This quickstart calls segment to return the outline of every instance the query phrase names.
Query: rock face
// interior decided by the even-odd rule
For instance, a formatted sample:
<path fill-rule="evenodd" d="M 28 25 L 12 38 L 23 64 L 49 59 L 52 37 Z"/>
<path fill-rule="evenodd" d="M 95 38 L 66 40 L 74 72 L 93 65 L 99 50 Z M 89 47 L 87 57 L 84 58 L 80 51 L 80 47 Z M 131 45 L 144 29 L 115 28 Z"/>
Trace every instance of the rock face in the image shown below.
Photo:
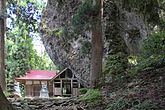
<path fill-rule="evenodd" d="M 90 62 L 91 45 L 90 40 L 91 42 L 91 32 L 82 30 L 81 34 L 74 34 L 72 26 L 72 18 L 78 8 L 79 5 L 82 4 L 82 0 L 48 0 L 48 3 L 46 9 L 43 13 L 42 21 L 40 29 L 42 36 L 42 40 L 48 53 L 54 64 L 58 66 L 60 70 L 66 68 L 70 68 L 73 72 L 85 86 L 89 85 Z M 139 16 L 134 13 L 126 11 L 122 6 L 121 1 L 109 0 L 104 0 L 103 32 L 104 42 L 104 64 L 108 55 L 117 53 L 118 52 L 122 52 L 127 54 L 130 53 L 139 53 L 142 41 L 146 38 L 147 34 L 147 29 L 143 21 Z"/>

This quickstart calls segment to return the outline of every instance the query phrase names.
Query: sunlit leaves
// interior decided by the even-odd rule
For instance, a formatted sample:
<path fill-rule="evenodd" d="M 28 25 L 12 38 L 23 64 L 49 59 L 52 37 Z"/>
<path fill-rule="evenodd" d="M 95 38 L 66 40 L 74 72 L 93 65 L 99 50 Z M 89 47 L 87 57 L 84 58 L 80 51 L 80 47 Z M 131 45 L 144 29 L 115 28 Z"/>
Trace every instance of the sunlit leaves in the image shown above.
<path fill-rule="evenodd" d="M 37 7 L 42 4 L 37 4 L 37 1 L 35 0 L 28 0 L 30 1 L 24 0 L 8 0 L 7 8 L 8 18 L 11 21 L 10 24 L 8 28 L 9 28 L 6 35 L 7 35 L 6 43 L 7 51 L 7 73 L 8 78 L 12 78 L 16 76 L 19 76 L 25 74 L 26 71 L 32 69 L 50 69 L 53 67 L 50 65 L 53 65 L 48 58 L 48 56 L 44 55 L 42 57 L 37 54 L 36 50 L 34 50 L 34 47 L 32 42 L 33 40 L 33 36 L 29 33 L 36 33 L 38 32 L 38 28 L 41 16 L 41 8 L 42 6 L 43 8 L 44 4 L 40 7 Z"/>

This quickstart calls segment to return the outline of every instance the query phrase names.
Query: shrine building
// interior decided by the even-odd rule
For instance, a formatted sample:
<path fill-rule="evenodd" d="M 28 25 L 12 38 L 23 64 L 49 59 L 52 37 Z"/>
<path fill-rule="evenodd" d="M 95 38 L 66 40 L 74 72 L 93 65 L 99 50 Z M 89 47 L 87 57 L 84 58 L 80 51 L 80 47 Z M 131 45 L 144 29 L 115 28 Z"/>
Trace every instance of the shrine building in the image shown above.
<path fill-rule="evenodd" d="M 70 69 L 67 68 L 62 71 L 58 73 L 57 71 L 39 70 L 31 70 L 26 73 L 25 76 L 17 78 L 15 78 L 16 80 L 17 81 L 24 85 L 25 89 L 25 97 L 38 97 L 40 96 L 40 92 L 44 84 L 45 86 L 46 84 L 46 89 L 47 87 L 49 97 L 58 96 L 67 96 L 65 97 L 78 96 L 79 94 L 79 92 L 80 84 L 76 77 L 72 72 Z"/>

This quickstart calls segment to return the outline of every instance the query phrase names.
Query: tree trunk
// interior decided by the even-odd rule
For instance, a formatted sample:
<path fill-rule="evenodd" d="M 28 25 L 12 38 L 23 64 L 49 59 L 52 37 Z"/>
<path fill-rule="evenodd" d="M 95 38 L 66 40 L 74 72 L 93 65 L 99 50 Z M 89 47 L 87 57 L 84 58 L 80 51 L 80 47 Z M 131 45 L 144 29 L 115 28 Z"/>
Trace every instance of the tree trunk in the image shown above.
<path fill-rule="evenodd" d="M 5 75 L 5 59 L 4 61 L 5 57 L 4 51 L 5 49 L 3 48 L 5 48 L 4 44 L 6 43 L 4 42 L 5 36 L 5 0 L 0 0 L 0 110 L 15 110 L 10 103 L 6 98 L 4 94 L 3 95 L 3 90 L 7 89 L 6 88 Z"/>
<path fill-rule="evenodd" d="M 4 90 L 6 89 L 5 74 L 5 59 L 4 61 L 5 57 L 4 50 L 5 46 L 4 45 L 5 31 L 5 16 L 4 18 L 5 10 L 5 1 L 4 0 L 0 0 L 0 85 L 3 91 Z"/>
<path fill-rule="evenodd" d="M 102 73 L 102 66 L 103 50 L 103 44 L 102 31 L 101 20 L 102 14 L 101 16 L 102 12 L 101 10 L 102 6 L 102 0 L 94 0 L 96 6 L 98 6 L 99 10 L 99 11 L 98 15 L 94 18 L 94 22 L 92 26 L 92 49 L 91 64 L 90 82 L 90 87 L 93 88 L 97 86 Z"/>
<path fill-rule="evenodd" d="M 15 110 L 10 103 L 6 98 L 2 91 L 1 86 L 0 89 L 0 110 Z"/>

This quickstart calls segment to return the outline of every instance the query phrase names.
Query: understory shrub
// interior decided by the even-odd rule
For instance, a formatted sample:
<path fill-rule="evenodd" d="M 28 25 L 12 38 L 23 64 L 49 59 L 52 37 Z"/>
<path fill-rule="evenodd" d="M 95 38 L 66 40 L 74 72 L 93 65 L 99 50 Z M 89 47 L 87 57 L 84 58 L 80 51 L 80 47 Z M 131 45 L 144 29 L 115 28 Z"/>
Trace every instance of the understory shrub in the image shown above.
<path fill-rule="evenodd" d="M 111 79 L 115 80 L 119 80 L 123 77 L 125 73 L 124 73 L 127 67 L 127 61 L 128 63 L 127 59 L 127 55 L 121 52 L 119 52 L 119 53 L 111 55 L 109 55 L 109 56 L 106 63 L 104 70 L 105 78 L 105 83 L 109 83 L 113 80 Z"/>
<path fill-rule="evenodd" d="M 131 73 L 136 73 L 142 70 L 151 69 L 157 68 L 165 66 L 165 33 L 163 32 L 158 32 L 160 33 L 155 33 L 153 34 L 144 41 L 143 46 L 143 50 L 142 54 L 138 57 L 137 58 L 137 65 L 133 66 L 130 70 Z"/>
<path fill-rule="evenodd" d="M 165 53 L 165 32 L 157 32 L 159 33 L 154 33 L 149 36 L 148 39 L 145 40 L 143 46 L 143 55 L 147 57 L 153 55 L 164 55 Z"/>

